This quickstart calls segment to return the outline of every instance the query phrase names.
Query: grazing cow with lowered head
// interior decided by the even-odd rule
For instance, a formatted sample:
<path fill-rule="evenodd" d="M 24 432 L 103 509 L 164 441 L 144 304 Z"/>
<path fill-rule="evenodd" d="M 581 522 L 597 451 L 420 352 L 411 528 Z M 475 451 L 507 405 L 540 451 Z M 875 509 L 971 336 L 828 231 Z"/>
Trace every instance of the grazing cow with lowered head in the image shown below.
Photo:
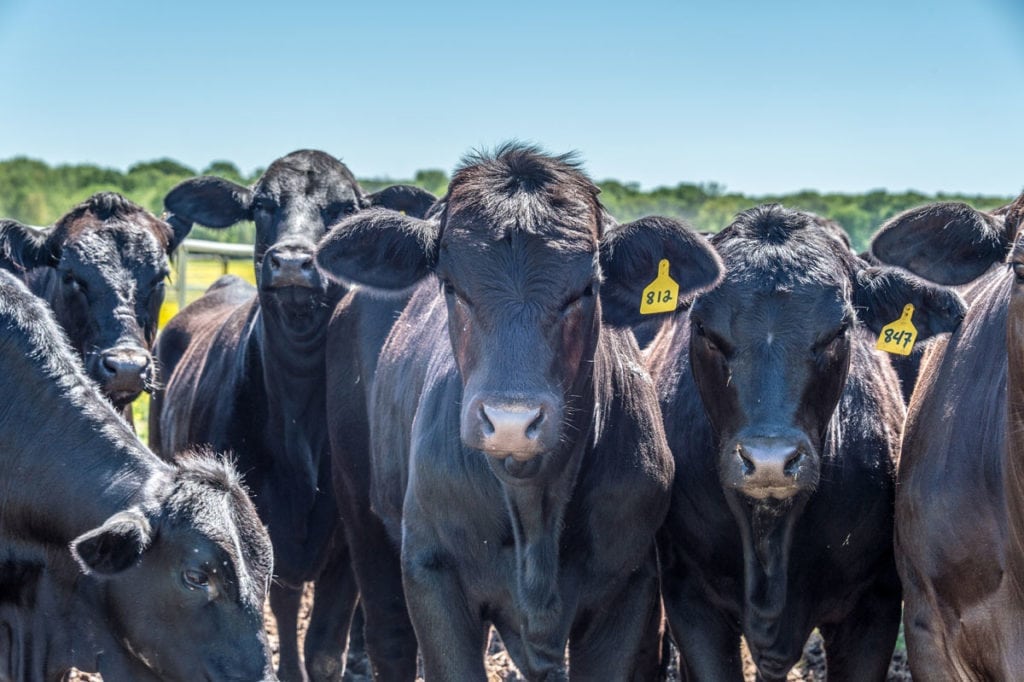
<path fill-rule="evenodd" d="M 165 200 L 171 224 L 196 222 L 221 228 L 247 218 L 256 221 L 256 289 L 235 277 L 222 278 L 201 298 L 178 314 L 161 334 L 157 350 L 167 386 L 154 403 L 152 438 L 165 458 L 185 448 L 202 445 L 233 453 L 274 543 L 276 575 L 270 602 L 277 621 L 281 644 L 279 675 L 286 680 L 340 680 L 350 615 L 357 596 L 343 536 L 338 531 L 338 512 L 332 486 L 325 417 L 324 333 L 339 289 L 328 284 L 314 263 L 314 247 L 332 223 L 376 205 L 411 211 L 424 204 L 422 190 L 389 190 L 365 195 L 346 165 L 320 151 L 299 151 L 276 160 L 250 190 L 214 176 L 187 180 L 170 191 Z M 305 644 L 305 669 L 300 662 L 297 640 L 297 619 L 303 583 L 316 581 L 313 615 Z"/>
<path fill-rule="evenodd" d="M 884 680 L 897 633 L 900 613 L 900 588 L 892 551 L 893 482 L 904 409 L 895 376 L 887 359 L 874 349 L 873 333 L 900 317 L 904 304 L 912 303 L 920 338 L 952 329 L 964 313 L 958 295 L 891 268 L 870 268 L 808 214 L 769 205 L 748 210 L 711 240 L 725 264 L 726 275 L 717 287 L 697 297 L 687 315 L 674 316 L 648 349 L 648 366 L 655 378 L 676 469 L 671 508 L 661 538 L 663 594 L 673 636 L 680 649 L 686 680 L 742 680 L 739 638 L 745 637 L 762 680 L 783 680 L 799 658 L 810 631 L 818 626 L 826 642 L 829 680 Z"/>
<path fill-rule="evenodd" d="M 274 678 L 261 616 L 271 576 L 272 552 L 269 539 L 233 468 L 208 457 L 192 456 L 171 466 L 144 448 L 87 377 L 47 307 L 10 274 L 0 273 L 0 510 L 0 680 L 62 680 L 71 667 L 100 672 L 108 682 L 266 681 Z"/>
<path fill-rule="evenodd" d="M 64 215 L 51 229 L 35 229 L 10 220 L 0 220 L 0 267 L 21 275 L 32 291 L 48 301 L 90 376 L 116 408 L 130 418 L 130 404 L 144 391 L 152 391 L 156 378 L 151 353 L 164 292 L 164 282 L 169 272 L 168 257 L 189 233 L 191 225 L 168 224 L 117 193 L 97 193 Z"/>
<path fill-rule="evenodd" d="M 672 469 L 654 393 L 628 326 L 638 321 L 641 295 L 666 258 L 682 294 L 713 284 L 719 274 L 718 260 L 703 238 L 671 219 L 647 218 L 606 231 L 597 189 L 569 158 L 546 156 L 533 148 L 511 145 L 490 156 L 471 157 L 454 175 L 441 211 L 428 221 L 376 211 L 346 219 L 321 244 L 318 260 L 333 275 L 385 289 L 417 288 L 383 347 L 372 388 L 370 494 L 395 547 L 389 552 L 368 526 L 349 533 L 366 616 L 367 649 L 379 675 L 376 635 L 402 632 L 402 584 L 428 680 L 485 680 L 483 654 L 488 622 L 495 625 L 517 666 L 531 679 L 566 679 L 566 643 L 573 676 L 582 679 L 650 679 L 658 672 L 660 613 L 654 536 L 666 513 Z M 414 679 L 415 639 L 387 651 L 404 655 L 403 668 L 385 660 L 391 679 Z"/>
<path fill-rule="evenodd" d="M 888 222 L 873 240 L 872 252 L 882 261 L 903 267 L 931 280 L 956 285 L 976 280 L 965 295 L 971 307 L 957 332 L 928 349 L 910 406 L 904 433 L 896 500 L 896 554 L 905 594 L 904 621 L 908 658 L 915 680 L 1014 680 L 1024 676 L 1024 505 L 1024 243 L 1024 198 L 1023 194 L 1008 209 L 995 214 L 980 212 L 964 204 L 938 203 L 909 211 Z"/>

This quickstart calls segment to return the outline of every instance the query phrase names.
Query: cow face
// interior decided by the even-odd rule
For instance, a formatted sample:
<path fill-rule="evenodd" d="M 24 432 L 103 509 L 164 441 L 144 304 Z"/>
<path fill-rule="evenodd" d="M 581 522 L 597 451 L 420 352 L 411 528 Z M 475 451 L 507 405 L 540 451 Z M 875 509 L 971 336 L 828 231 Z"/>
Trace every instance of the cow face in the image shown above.
<path fill-rule="evenodd" d="M 519 480 L 536 478 L 552 459 L 542 456 L 562 450 L 587 428 L 576 417 L 587 413 L 580 401 L 586 394 L 602 319 L 621 326 L 637 322 L 642 289 L 657 275 L 659 259 L 670 258 L 683 293 L 711 284 L 719 274 L 717 260 L 701 238 L 679 223 L 663 219 L 645 219 L 607 232 L 596 189 L 566 158 L 552 158 L 529 148 L 509 147 L 492 158 L 475 158 L 455 174 L 440 214 L 432 222 L 372 212 L 339 224 L 321 247 L 320 262 L 333 275 L 387 288 L 404 288 L 433 271 L 447 307 L 451 351 L 462 382 L 460 433 L 464 446 L 487 454 L 493 470 L 501 477 Z"/>
<path fill-rule="evenodd" d="M 411 187 L 389 188 L 376 194 L 365 195 L 347 166 L 323 151 L 303 150 L 292 153 L 273 162 L 251 189 L 214 177 L 201 177 L 184 181 L 170 191 L 165 199 L 165 207 L 176 219 L 216 227 L 226 227 L 243 220 L 252 220 L 255 224 L 254 264 L 261 305 L 286 315 L 298 325 L 319 310 L 327 286 L 314 262 L 315 246 L 331 225 L 369 206 L 382 206 L 399 210 L 425 210 L 435 198 L 427 192 Z"/>
<path fill-rule="evenodd" d="M 113 404 L 121 410 L 153 384 L 153 367 L 150 352 L 155 336 L 159 310 L 164 296 L 164 282 L 169 272 L 168 257 L 184 235 L 118 194 L 102 193 L 93 196 L 60 219 L 52 229 L 43 231 L 8 222 L 0 232 L 4 255 L 0 263 L 6 269 L 24 273 L 33 289 L 47 298 L 70 341 L 82 357 L 87 370 Z"/>
<path fill-rule="evenodd" d="M 181 463 L 170 494 L 155 517 L 134 509 L 116 514 L 100 527 L 74 540 L 71 550 L 86 574 L 99 583 L 105 620 L 123 650 L 107 654 L 126 659 L 109 665 L 124 669 L 138 669 L 165 680 L 274 680 L 262 618 L 262 608 L 271 577 L 272 551 L 268 537 L 234 473 L 214 463 L 200 460 Z"/>
<path fill-rule="evenodd" d="M 788 500 L 815 489 L 821 472 L 820 457 L 828 425 L 844 387 L 851 359 L 851 345 L 862 324 L 878 333 L 885 324 L 899 319 L 904 303 L 915 304 L 914 322 L 920 339 L 954 328 L 962 318 L 966 307 L 954 292 L 919 281 L 892 268 L 869 268 L 808 215 L 774 206 L 763 206 L 746 212 L 712 240 L 725 262 L 727 275 L 720 285 L 697 299 L 690 314 L 690 353 L 692 370 L 707 413 L 721 444 L 718 467 L 722 485 L 757 503 Z"/>

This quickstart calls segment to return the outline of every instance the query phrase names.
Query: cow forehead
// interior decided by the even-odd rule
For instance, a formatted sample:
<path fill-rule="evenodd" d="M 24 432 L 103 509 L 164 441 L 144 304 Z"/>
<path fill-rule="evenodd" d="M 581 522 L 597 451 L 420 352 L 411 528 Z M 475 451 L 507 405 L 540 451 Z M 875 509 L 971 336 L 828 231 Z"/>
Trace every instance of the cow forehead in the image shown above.
<path fill-rule="evenodd" d="M 848 289 L 852 272 L 850 262 L 838 256 L 834 243 L 822 233 L 805 240 L 791 240 L 783 243 L 767 242 L 754 239 L 740 238 L 725 239 L 715 244 L 725 266 L 726 274 L 725 283 L 738 283 L 750 290 L 776 289 L 785 290 L 809 289 Z"/>
<path fill-rule="evenodd" d="M 62 246 L 62 260 L 73 266 L 93 266 L 101 268 L 126 268 L 131 269 L 147 266 L 157 269 L 165 269 L 167 261 L 165 247 L 151 230 L 130 225 L 115 226 L 103 225 L 94 228 L 78 232 Z"/>
<path fill-rule="evenodd" d="M 796 337 L 816 334 L 824 329 L 831 329 L 851 319 L 854 315 L 847 290 L 842 283 L 819 283 L 814 286 L 779 286 L 773 281 L 763 281 L 757 286 L 749 286 L 744 282 L 726 281 L 714 290 L 700 297 L 694 306 L 694 315 L 704 320 L 716 320 L 719 332 L 728 331 L 737 336 L 757 335 L 763 333 L 791 333 Z"/>
<path fill-rule="evenodd" d="M 458 283 L 471 294 L 493 293 L 501 296 L 524 300 L 561 300 L 569 293 L 566 288 L 576 288 L 577 280 L 588 281 L 598 274 L 595 243 L 581 234 L 569 238 L 553 239 L 535 232 L 516 230 L 505 232 L 490 230 L 486 227 L 465 229 L 460 227 L 445 232 L 438 259 L 437 270 L 439 275 Z"/>
<path fill-rule="evenodd" d="M 311 201 L 336 201 L 348 199 L 354 200 L 358 198 L 357 185 L 353 176 L 340 163 L 335 166 L 325 164 L 309 165 L 282 162 L 271 167 L 258 182 L 254 188 L 256 195 L 266 194 L 282 200 L 305 198 Z"/>

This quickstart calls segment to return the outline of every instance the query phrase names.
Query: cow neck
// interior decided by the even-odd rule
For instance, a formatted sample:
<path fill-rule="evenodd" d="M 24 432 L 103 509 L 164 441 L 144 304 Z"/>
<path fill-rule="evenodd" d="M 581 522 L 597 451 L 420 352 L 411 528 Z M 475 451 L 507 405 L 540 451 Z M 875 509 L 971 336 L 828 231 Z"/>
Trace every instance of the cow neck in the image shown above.
<path fill-rule="evenodd" d="M 313 509 L 319 488 L 320 460 L 326 448 L 325 405 L 325 340 L 330 308 L 325 306 L 313 323 L 301 329 L 290 328 L 285 319 L 261 307 L 254 320 L 256 328 L 253 337 L 259 341 L 259 362 L 268 415 L 264 429 L 274 446 L 274 466 L 282 475 L 274 478 L 279 482 L 263 493 L 283 498 L 283 503 L 290 511 L 286 525 L 288 534 L 298 539 L 306 537 L 308 519 Z M 275 515 L 275 523 L 282 519 Z"/>
<path fill-rule="evenodd" d="M 114 513 L 155 498 L 155 488 L 170 477 L 171 467 L 146 450 L 76 365 L 52 356 L 39 361 L 26 355 L 39 349 L 27 349 L 16 343 L 0 344 L 0 366 L 7 368 L 7 387 L 17 387 L 17 395 L 7 395 L 7 404 L 0 413 L 0 431 L 4 455 L 0 463 L 0 480 L 24 482 L 16 486 L 7 486 L 0 521 L 9 530 L 19 523 L 26 528 L 29 537 L 44 537 L 64 548 L 71 539 L 101 524 Z M 43 490 L 48 499 L 62 501 L 40 510 L 39 496 Z"/>
<path fill-rule="evenodd" d="M 794 527 L 807 501 L 807 495 L 800 495 L 794 500 L 752 503 L 735 491 L 726 491 L 726 498 L 739 528 L 743 553 L 744 591 L 743 629 L 748 638 L 761 643 L 766 639 L 774 640 L 776 625 L 784 610 L 788 599 L 789 560 Z M 755 633 L 762 633 L 761 637 L 750 637 Z"/>
<path fill-rule="evenodd" d="M 567 395 L 577 396 L 575 404 L 567 405 L 567 412 L 573 416 L 564 427 L 568 433 L 578 434 L 562 451 L 543 456 L 553 457 L 552 466 L 535 481 L 522 484 L 503 484 L 504 496 L 512 525 L 515 548 L 516 574 L 516 594 L 524 618 L 521 624 L 523 641 L 532 643 L 525 651 L 530 670 L 542 670 L 553 665 L 560 666 L 564 655 L 563 610 L 559 586 L 560 546 L 565 517 L 584 459 L 591 448 L 597 414 L 595 384 L 601 385 L 602 374 L 608 373 L 607 361 L 598 360 L 593 364 L 594 374 L 584 373 Z"/>
<path fill-rule="evenodd" d="M 1003 483 L 1006 500 L 1010 548 L 1007 555 L 1008 572 L 1015 584 L 1018 600 L 1024 602 L 1024 285 L 1013 282 L 1009 289 L 1008 311 L 1005 330 L 1007 363 L 1007 388 L 1006 392 L 1007 420 L 1005 431 L 1007 440 L 1003 469 Z M 1012 278 L 1012 273 L 1005 276 Z"/>

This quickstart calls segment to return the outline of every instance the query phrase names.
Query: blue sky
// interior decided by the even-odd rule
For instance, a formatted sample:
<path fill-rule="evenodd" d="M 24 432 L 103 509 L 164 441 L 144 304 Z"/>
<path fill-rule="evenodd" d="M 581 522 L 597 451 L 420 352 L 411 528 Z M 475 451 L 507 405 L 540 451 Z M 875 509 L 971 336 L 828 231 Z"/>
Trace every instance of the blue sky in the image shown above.
<path fill-rule="evenodd" d="M 212 160 L 229 159 L 247 172 L 299 147 L 321 148 L 343 158 L 359 177 L 408 177 L 419 168 L 451 169 L 465 152 L 515 138 L 536 142 L 552 152 L 578 149 L 592 177 L 638 182 L 644 187 L 713 181 L 754 194 L 804 189 L 857 192 L 875 188 L 1014 194 L 1024 186 L 1024 4 L 1016 0 L 867 0 L 852 2 L 827 0 L 624 2 L 535 1 L 503 2 L 273 2 L 0 0 L 0 159 L 23 154 L 53 163 L 91 162 L 123 169 L 137 161 L 169 156 L 200 170 Z"/>

